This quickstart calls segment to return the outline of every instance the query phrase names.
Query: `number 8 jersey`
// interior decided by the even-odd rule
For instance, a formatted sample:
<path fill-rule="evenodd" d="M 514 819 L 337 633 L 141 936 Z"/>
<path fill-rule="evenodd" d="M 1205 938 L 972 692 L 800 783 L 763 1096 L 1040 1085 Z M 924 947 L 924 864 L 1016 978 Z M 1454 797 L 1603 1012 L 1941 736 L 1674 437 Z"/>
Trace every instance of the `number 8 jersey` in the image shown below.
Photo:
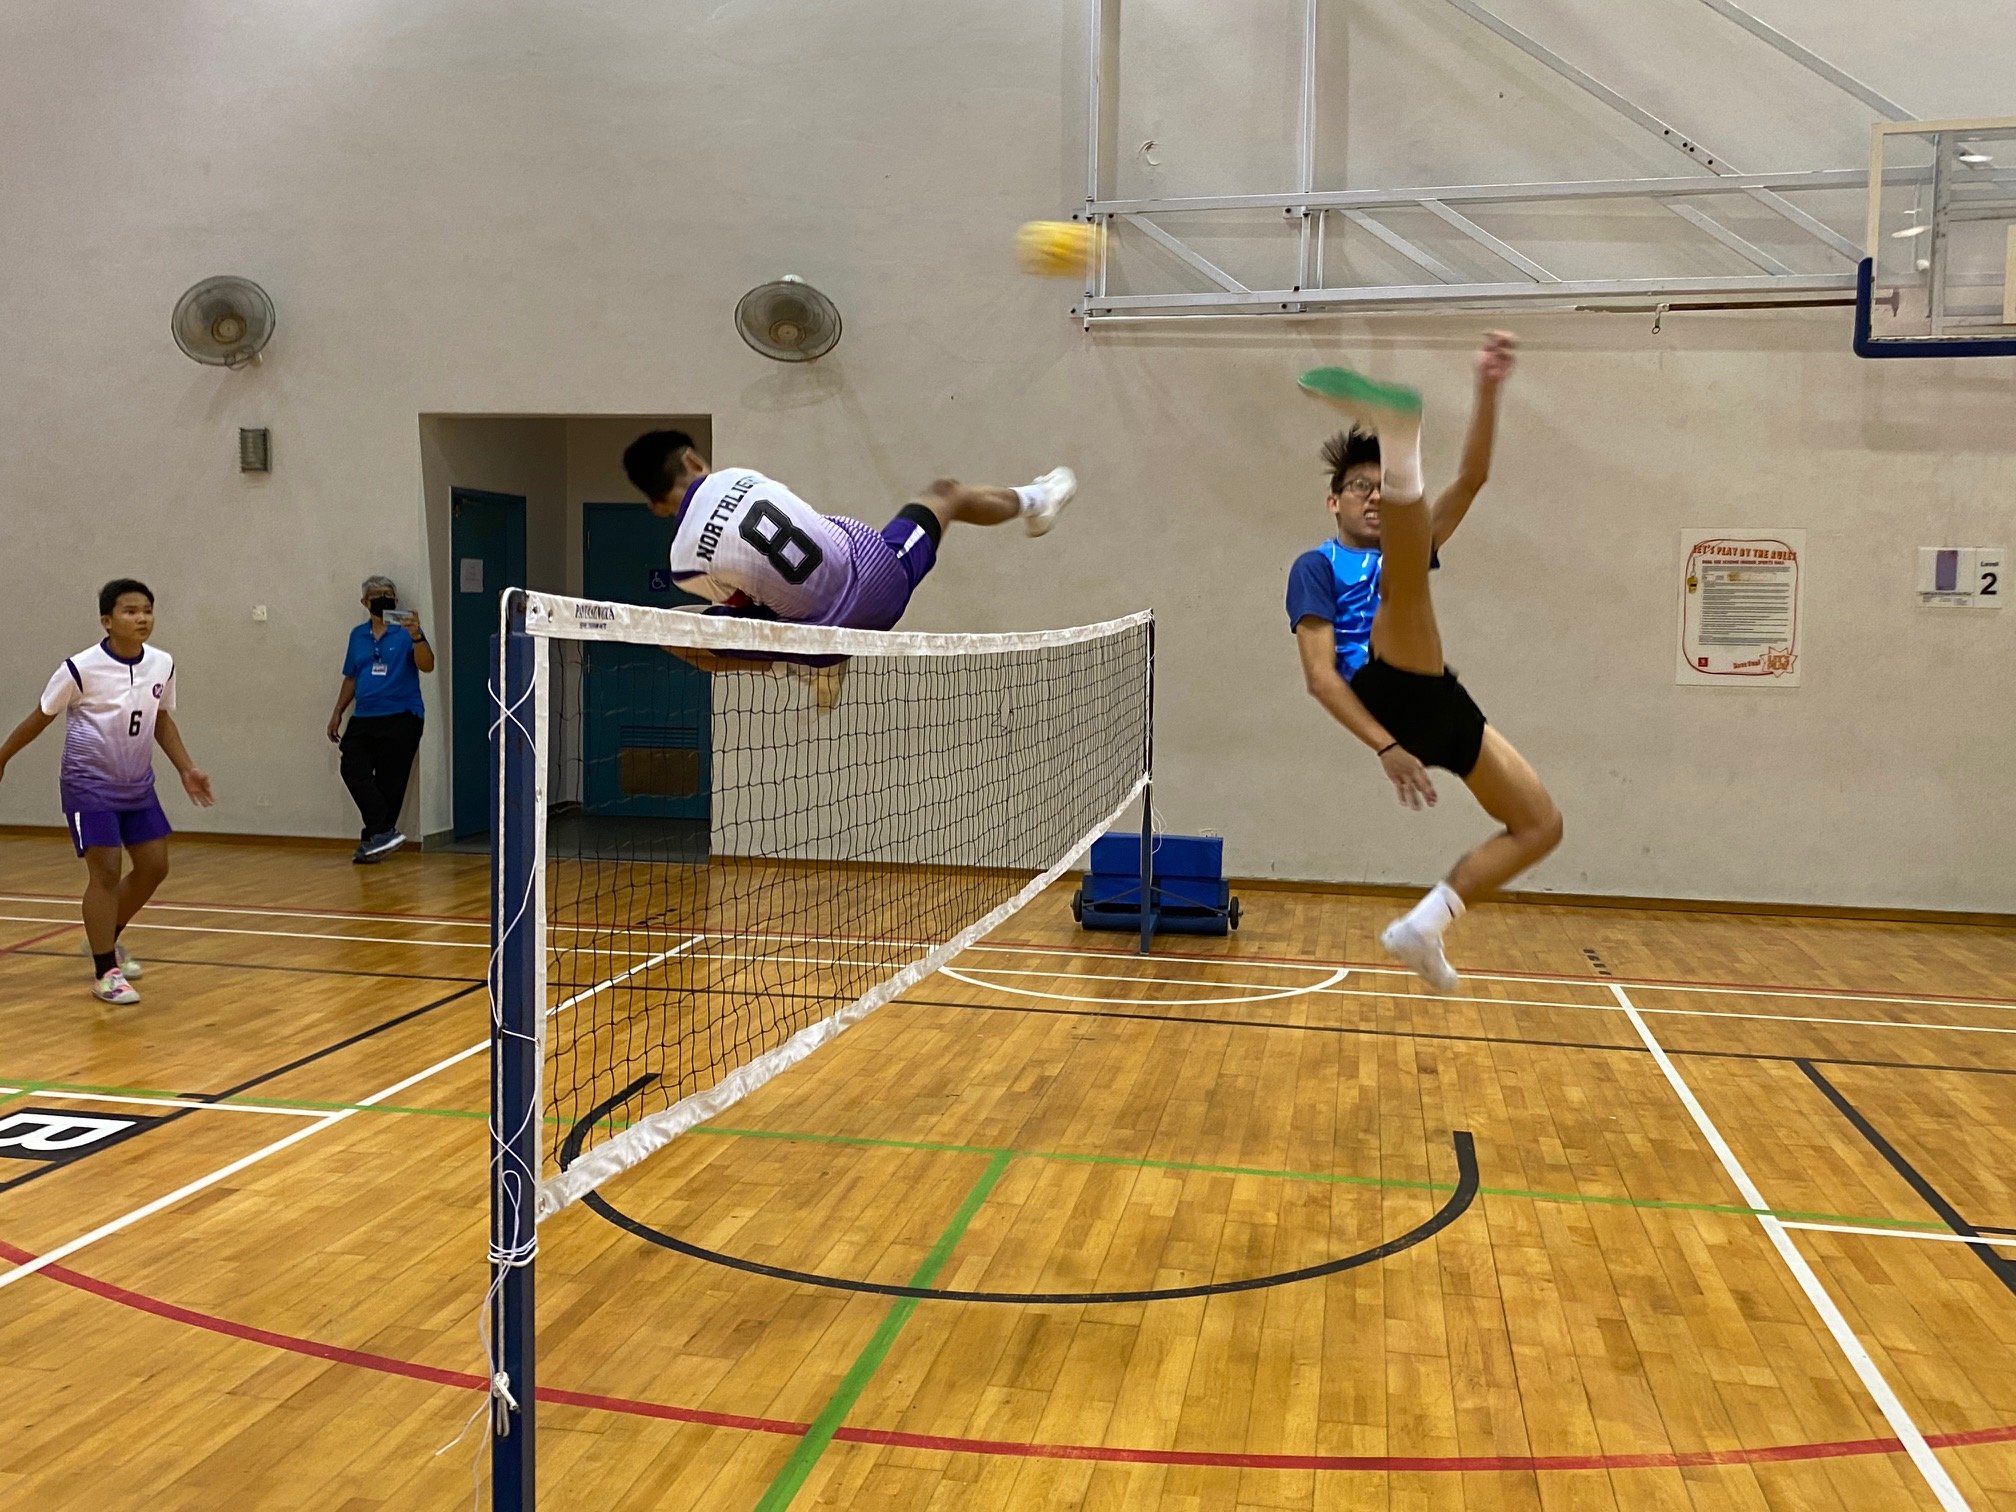
<path fill-rule="evenodd" d="M 851 546 L 841 529 L 782 484 L 750 470 L 729 468 L 714 471 L 693 486 L 681 510 L 670 552 L 670 569 L 679 588 L 714 602 L 738 607 L 753 602 L 790 621 L 815 622 L 842 602 L 851 580 Z"/>
<path fill-rule="evenodd" d="M 65 661 L 46 686 L 39 707 L 47 716 L 68 715 L 59 777 L 63 810 L 69 813 L 142 809 L 154 800 L 153 745 L 158 711 L 175 709 L 174 663 L 169 653 L 148 645 L 130 662 L 114 654 L 106 641 Z"/>

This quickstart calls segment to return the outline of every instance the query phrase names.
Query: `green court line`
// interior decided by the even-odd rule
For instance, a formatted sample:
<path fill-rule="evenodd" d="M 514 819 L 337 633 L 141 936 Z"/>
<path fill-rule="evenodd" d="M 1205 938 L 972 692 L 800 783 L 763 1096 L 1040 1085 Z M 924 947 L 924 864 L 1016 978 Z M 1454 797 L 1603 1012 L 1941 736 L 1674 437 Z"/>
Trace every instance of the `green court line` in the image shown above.
<path fill-rule="evenodd" d="M 757 1504 L 755 1512 L 785 1512 L 890 1351 L 896 1338 L 916 1309 L 920 1299 L 905 1296 L 896 1301 Z M 1011 1151 L 997 1151 L 907 1285 L 927 1288 L 935 1279 L 1013 1157 Z"/>
<path fill-rule="evenodd" d="M 997 1158 L 1006 1156 L 1049 1161 L 1312 1182 L 1441 1193 L 1454 1191 L 1454 1183 L 1329 1172 L 1317 1172 L 1175 1161 L 1092 1153 L 1021 1150 L 1001 1147 L 704 1124 L 689 1132 L 700 1135 Z M 1641 1198 L 1622 1195 L 1559 1192 L 1480 1185 L 1479 1195 L 1555 1203 L 1618 1207 L 1882 1227 L 1908 1232 L 1947 1232 L 1945 1225 L 1928 1220 L 1850 1215 L 1801 1210 L 1755 1209 L 1744 1205 Z M 225 1104 L 242 1103 L 316 1112 L 355 1112 L 483 1120 L 489 1115 L 479 1110 L 378 1105 L 248 1095 L 217 1100 Z M 61 1091 L 82 1094 L 189 1099 L 189 1094 L 162 1090 L 0 1077 L 0 1085 L 34 1091 Z M 628 1121 L 611 1118 L 599 1121 L 613 1130 L 629 1126 Z M 562 1121 L 551 1117 L 544 1121 L 557 1127 Z"/>

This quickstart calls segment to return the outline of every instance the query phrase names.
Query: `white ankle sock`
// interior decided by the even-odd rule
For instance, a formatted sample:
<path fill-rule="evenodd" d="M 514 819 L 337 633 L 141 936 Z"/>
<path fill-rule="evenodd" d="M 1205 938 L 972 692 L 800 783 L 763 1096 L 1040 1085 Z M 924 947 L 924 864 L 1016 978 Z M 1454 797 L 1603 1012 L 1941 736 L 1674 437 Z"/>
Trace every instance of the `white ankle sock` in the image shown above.
<path fill-rule="evenodd" d="M 1425 493 L 1420 455 L 1420 436 L 1418 424 L 1400 431 L 1389 424 L 1382 428 L 1379 438 L 1382 469 L 1381 493 L 1384 500 L 1400 504 L 1419 501 Z"/>
<path fill-rule="evenodd" d="M 1021 514 L 1027 515 L 1040 508 L 1047 499 L 1049 490 L 1040 484 L 1033 483 L 1016 487 L 1014 491 L 1020 503 Z"/>
<path fill-rule="evenodd" d="M 1446 882 L 1439 882 L 1405 917 L 1405 922 L 1439 939 L 1448 926 L 1465 913 L 1465 906 L 1462 900 Z"/>

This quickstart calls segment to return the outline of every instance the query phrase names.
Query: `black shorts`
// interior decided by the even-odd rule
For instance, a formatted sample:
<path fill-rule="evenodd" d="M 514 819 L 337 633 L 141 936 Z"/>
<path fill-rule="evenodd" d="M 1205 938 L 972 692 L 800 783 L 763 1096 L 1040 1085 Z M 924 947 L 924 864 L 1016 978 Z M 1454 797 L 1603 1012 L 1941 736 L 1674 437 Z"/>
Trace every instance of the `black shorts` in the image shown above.
<path fill-rule="evenodd" d="M 1350 681 L 1352 691 L 1398 743 L 1425 765 L 1442 767 L 1466 779 L 1478 762 L 1487 720 L 1450 668 L 1439 675 L 1413 673 L 1393 667 L 1374 656 Z"/>

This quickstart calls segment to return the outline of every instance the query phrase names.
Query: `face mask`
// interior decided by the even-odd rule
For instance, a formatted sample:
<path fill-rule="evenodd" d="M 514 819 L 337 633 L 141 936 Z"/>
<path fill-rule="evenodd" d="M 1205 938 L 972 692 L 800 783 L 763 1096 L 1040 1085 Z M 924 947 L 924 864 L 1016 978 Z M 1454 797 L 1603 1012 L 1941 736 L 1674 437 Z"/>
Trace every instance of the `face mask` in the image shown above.
<path fill-rule="evenodd" d="M 394 609 L 397 602 L 395 598 L 386 596 L 377 596 L 369 600 L 368 607 L 373 616 L 382 616 Z"/>

